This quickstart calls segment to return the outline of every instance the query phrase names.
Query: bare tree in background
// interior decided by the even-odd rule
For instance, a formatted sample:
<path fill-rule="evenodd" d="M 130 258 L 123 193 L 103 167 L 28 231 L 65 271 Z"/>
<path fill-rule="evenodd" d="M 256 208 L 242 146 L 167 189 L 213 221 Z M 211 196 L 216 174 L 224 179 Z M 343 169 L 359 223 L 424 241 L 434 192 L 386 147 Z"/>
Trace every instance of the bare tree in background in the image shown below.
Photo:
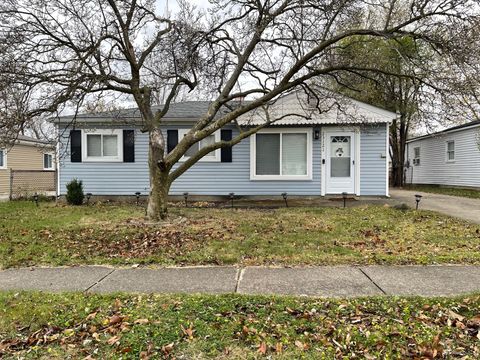
<path fill-rule="evenodd" d="M 308 88 L 312 78 L 321 85 L 345 72 L 367 71 L 373 73 L 383 71 L 372 64 L 351 65 L 340 58 L 336 49 L 346 39 L 355 38 L 359 40 L 375 37 L 394 39 L 408 34 L 417 41 L 425 43 L 446 58 L 456 57 L 460 65 L 462 51 L 468 51 L 468 45 L 456 52 L 446 45 L 459 34 L 470 29 L 479 12 L 476 1 L 466 0 L 372 0 L 213 0 L 208 11 L 203 15 L 185 0 L 179 1 L 180 12 L 168 19 L 155 12 L 155 2 L 151 0 L 54 0 L 46 2 L 39 0 L 6 0 L 0 7 L 0 36 L 17 38 L 5 51 L 17 66 L 2 69 L 14 82 L 28 87 L 35 98 L 31 113 L 53 113 L 67 103 L 78 103 L 90 94 L 106 92 L 127 94 L 134 100 L 142 116 L 143 130 L 149 134 L 149 166 L 151 189 L 147 214 L 153 219 L 165 218 L 167 211 L 167 197 L 171 183 L 205 155 L 218 148 L 234 145 L 277 119 L 267 116 L 261 125 L 239 127 L 240 132 L 231 141 L 219 141 L 202 148 L 186 161 L 174 166 L 191 146 L 250 111 L 266 107 L 281 95 L 301 87 Z M 165 150 L 165 140 L 160 128 L 162 121 L 176 95 L 187 91 L 198 94 L 209 94 L 211 105 L 168 155 Z M 153 112 L 154 92 L 165 93 L 163 105 L 159 111 Z M 392 74 L 416 79 L 415 73 L 399 74 Z M 247 96 L 252 99 L 248 102 L 238 102 Z"/>

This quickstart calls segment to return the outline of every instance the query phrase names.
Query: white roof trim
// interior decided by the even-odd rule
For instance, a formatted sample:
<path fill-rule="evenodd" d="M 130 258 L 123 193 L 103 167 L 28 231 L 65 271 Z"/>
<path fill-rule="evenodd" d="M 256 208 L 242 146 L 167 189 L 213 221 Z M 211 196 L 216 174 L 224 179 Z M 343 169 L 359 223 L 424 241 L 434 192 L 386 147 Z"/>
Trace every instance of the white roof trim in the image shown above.
<path fill-rule="evenodd" d="M 444 135 L 447 134 L 473 129 L 479 127 L 480 127 L 480 123 L 478 124 L 474 124 L 470 126 L 467 126 L 450 130 L 448 129 L 438 132 L 419 136 L 406 141 L 406 143 L 411 143 L 435 137 L 439 137 Z"/>

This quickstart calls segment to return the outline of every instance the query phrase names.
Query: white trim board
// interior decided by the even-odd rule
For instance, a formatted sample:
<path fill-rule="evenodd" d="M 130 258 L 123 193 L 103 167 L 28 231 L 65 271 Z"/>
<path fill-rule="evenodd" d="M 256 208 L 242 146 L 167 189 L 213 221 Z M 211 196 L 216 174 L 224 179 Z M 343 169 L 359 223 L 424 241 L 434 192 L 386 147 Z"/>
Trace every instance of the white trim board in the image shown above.
<path fill-rule="evenodd" d="M 313 128 L 309 127 L 310 128 L 273 128 L 263 129 L 250 136 L 250 180 L 253 181 L 307 181 L 313 179 L 313 164 L 312 159 L 313 151 L 312 136 Z M 303 133 L 307 135 L 307 175 L 256 175 L 256 134 L 276 134 Z M 280 145 L 280 160 L 281 158 L 282 150 Z"/>

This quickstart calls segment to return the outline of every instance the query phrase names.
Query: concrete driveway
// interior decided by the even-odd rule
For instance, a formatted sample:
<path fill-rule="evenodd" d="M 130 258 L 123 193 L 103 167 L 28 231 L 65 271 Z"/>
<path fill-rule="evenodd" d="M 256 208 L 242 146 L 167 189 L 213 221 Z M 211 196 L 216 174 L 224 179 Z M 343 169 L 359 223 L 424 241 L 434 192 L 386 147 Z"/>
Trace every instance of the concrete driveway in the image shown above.
<path fill-rule="evenodd" d="M 412 191 L 395 189 L 391 189 L 390 192 L 391 199 L 396 203 L 404 203 L 412 207 L 415 207 L 415 194 L 419 194 L 423 196 L 419 207 L 423 209 L 435 211 L 451 216 L 480 224 L 480 199 L 475 199 L 439 194 L 429 193 L 418 191 Z"/>

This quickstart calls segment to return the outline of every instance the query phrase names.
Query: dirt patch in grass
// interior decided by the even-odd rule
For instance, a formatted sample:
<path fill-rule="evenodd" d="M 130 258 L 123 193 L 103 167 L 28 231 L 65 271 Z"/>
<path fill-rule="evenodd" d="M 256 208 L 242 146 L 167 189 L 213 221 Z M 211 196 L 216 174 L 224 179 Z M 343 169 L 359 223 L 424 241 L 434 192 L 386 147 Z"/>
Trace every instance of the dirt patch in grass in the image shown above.
<path fill-rule="evenodd" d="M 81 232 L 69 231 L 64 234 L 66 245 L 74 251 L 73 256 L 100 256 L 108 258 L 122 258 L 126 259 L 143 258 L 160 253 L 167 258 L 174 259 L 181 256 L 185 256 L 203 246 L 213 239 L 217 241 L 227 241 L 231 239 L 231 235 L 236 232 L 237 224 L 232 221 L 224 221 L 220 224 L 215 218 L 191 219 L 181 216 L 171 216 L 170 220 L 157 223 L 151 223 L 147 220 L 135 219 L 128 219 L 124 222 L 116 224 L 101 224 L 100 228 L 93 226 L 88 227 Z"/>

